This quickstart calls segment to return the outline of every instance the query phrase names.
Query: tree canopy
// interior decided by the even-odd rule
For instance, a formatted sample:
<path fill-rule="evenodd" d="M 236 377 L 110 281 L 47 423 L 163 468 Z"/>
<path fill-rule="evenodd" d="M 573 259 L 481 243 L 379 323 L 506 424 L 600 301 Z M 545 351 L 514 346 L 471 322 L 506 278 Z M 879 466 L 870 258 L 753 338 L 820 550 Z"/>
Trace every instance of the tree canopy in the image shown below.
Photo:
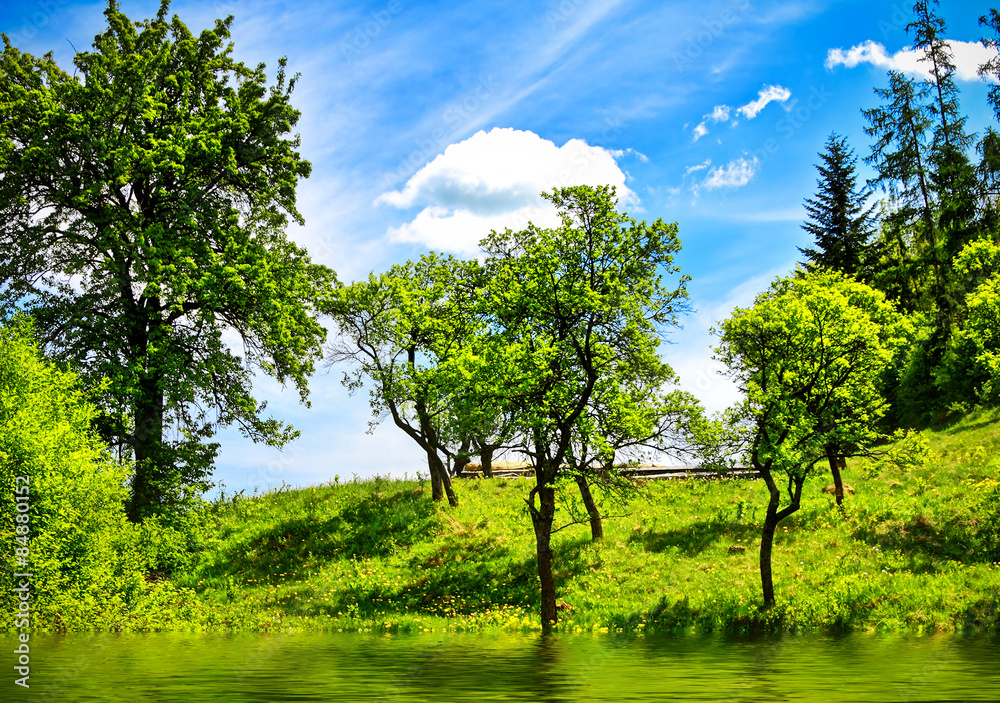
<path fill-rule="evenodd" d="M 770 496 L 764 524 L 760 563 L 765 606 L 775 602 L 770 563 L 772 541 L 776 524 L 799 509 L 804 481 L 814 465 L 828 456 L 827 445 L 838 446 L 843 454 L 862 453 L 882 437 L 877 423 L 886 410 L 884 395 L 884 373 L 910 338 L 909 326 L 882 293 L 835 272 L 815 272 L 799 277 L 777 280 L 769 290 L 759 295 L 751 309 L 738 308 L 719 327 L 720 342 L 715 354 L 727 367 L 745 398 L 735 412 L 749 428 L 748 459 L 766 483 Z M 787 479 L 787 505 L 781 509 L 782 494 L 775 476 Z"/>
<path fill-rule="evenodd" d="M 57 66 L 50 52 L 40 59 L 19 51 L 5 36 L 0 66 L 0 246 L 6 255 L 0 264 L 0 290 L 8 304 L 33 314 L 43 346 L 52 357 L 72 363 L 91 387 L 108 378 L 99 425 L 108 442 L 135 460 L 130 515 L 134 520 L 183 498 L 187 490 L 205 488 L 218 445 L 207 442 L 218 426 L 235 424 L 252 439 L 280 446 L 296 434 L 287 424 L 262 415 L 264 404 L 253 398 L 251 384 L 256 370 L 295 386 L 305 401 L 308 381 L 325 335 L 313 309 L 335 276 L 286 237 L 287 221 L 302 222 L 295 201 L 295 184 L 311 170 L 290 133 L 300 116 L 289 101 L 296 80 L 285 76 L 283 58 L 270 87 L 263 63 L 252 69 L 233 59 L 229 17 L 195 36 L 163 2 L 155 18 L 134 24 L 111 1 L 105 13 L 107 26 L 88 51 L 75 55 L 73 75 Z"/>
<path fill-rule="evenodd" d="M 561 226 L 549 230 L 532 225 L 521 231 L 494 232 L 482 242 L 487 255 L 484 299 L 489 339 L 483 346 L 492 395 L 501 397 L 516 432 L 516 451 L 528 457 L 535 472 L 535 484 L 527 500 L 536 539 L 537 565 L 542 588 L 542 628 L 549 629 L 557 617 L 550 537 L 556 512 L 555 494 L 558 480 L 567 473 L 586 478 L 610 466 L 617 450 L 629 445 L 661 446 L 687 431 L 687 420 L 697 406 L 686 394 L 666 396 L 664 386 L 675 377 L 656 352 L 662 332 L 675 323 L 686 302 L 686 277 L 681 276 L 675 289 L 664 285 L 664 275 L 679 273 L 673 259 L 680 246 L 676 225 L 640 222 L 617 210 L 614 188 L 581 186 L 557 189 L 543 195 L 560 210 Z"/>

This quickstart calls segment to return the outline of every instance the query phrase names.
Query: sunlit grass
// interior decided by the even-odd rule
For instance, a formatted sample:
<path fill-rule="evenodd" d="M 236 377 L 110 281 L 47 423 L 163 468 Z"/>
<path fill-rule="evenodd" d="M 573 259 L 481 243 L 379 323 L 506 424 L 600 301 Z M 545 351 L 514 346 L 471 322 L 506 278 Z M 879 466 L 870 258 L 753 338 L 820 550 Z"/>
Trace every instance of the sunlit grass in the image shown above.
<path fill-rule="evenodd" d="M 942 433 L 928 433 L 932 456 L 925 467 L 906 470 L 885 461 L 851 462 L 844 479 L 855 489 L 841 512 L 821 489 L 830 479 L 822 471 L 808 482 L 802 510 L 781 524 L 773 553 L 778 605 L 762 612 L 757 549 L 766 493 L 760 481 L 651 481 L 605 525 L 605 540 L 591 544 L 588 525 L 573 525 L 553 536 L 561 629 L 597 631 L 810 629 L 927 631 L 996 628 L 1000 606 L 1000 556 L 996 552 L 997 513 L 984 508 L 998 494 L 988 481 L 1000 477 L 1000 430 L 995 413 L 973 417 Z M 474 480 L 457 484 L 461 505 L 453 510 L 430 502 L 428 488 L 417 482 L 376 479 L 221 500 L 208 511 L 193 568 L 172 577 L 184 598 L 167 627 L 254 630 L 293 628 L 337 630 L 533 630 L 538 628 L 534 541 L 524 499 L 531 485 L 524 479 Z"/>

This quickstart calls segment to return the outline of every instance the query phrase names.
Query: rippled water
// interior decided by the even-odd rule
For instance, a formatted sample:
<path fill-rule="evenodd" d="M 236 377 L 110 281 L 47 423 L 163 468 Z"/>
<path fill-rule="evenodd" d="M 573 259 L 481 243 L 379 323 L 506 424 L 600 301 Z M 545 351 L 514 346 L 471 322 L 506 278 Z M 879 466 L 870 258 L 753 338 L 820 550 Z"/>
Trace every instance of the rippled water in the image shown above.
<path fill-rule="evenodd" d="M 748 639 L 705 637 L 558 635 L 548 638 L 532 635 L 423 634 L 419 635 L 325 634 L 211 635 L 155 633 L 140 635 L 36 635 L 31 638 L 30 691 L 13 686 L 14 639 L 4 636 L 0 701 L 84 701 L 161 702 L 395 701 L 401 703 L 421 701 L 540 701 L 550 703 L 627 701 L 1000 701 L 1000 640 L 946 636 L 900 638 L 860 635 L 838 637 L 800 636 Z"/>

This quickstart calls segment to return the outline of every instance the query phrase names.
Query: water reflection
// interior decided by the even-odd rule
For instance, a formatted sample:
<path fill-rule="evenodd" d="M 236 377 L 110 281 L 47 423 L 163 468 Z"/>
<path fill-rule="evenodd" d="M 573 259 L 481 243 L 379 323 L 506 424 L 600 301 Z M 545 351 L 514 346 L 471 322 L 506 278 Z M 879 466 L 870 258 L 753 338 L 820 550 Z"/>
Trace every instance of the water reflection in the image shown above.
<path fill-rule="evenodd" d="M 873 636 L 744 638 L 647 636 L 641 637 L 427 633 L 418 635 L 330 634 L 204 635 L 177 634 L 34 636 L 31 641 L 31 690 L 14 687 L 12 676 L 0 683 L 0 701 L 89 701 L 250 703 L 288 701 L 368 701 L 399 702 L 540 701 L 548 703 L 623 701 L 1000 701 L 1000 643 L 981 637 L 886 638 Z M 4 651 L 13 651 L 13 638 L 0 638 Z"/>

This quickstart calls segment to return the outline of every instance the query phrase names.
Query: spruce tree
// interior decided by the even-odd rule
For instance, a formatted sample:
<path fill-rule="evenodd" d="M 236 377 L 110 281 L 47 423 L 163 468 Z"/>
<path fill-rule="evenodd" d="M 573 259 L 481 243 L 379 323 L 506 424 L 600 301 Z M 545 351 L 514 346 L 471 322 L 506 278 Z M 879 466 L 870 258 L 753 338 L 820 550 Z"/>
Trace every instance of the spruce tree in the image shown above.
<path fill-rule="evenodd" d="M 858 189 L 855 155 L 844 137 L 831 132 L 824 150 L 819 155 L 824 163 L 815 165 L 820 174 L 816 196 L 804 201 L 809 220 L 801 226 L 815 238 L 815 248 L 798 248 L 807 259 L 806 266 L 809 270 L 818 269 L 836 270 L 863 280 L 867 279 L 866 262 L 870 248 L 869 240 L 872 234 L 873 206 L 864 207 L 871 191 L 867 188 Z"/>
<path fill-rule="evenodd" d="M 914 5 L 915 20 L 906 27 L 914 36 L 914 50 L 923 54 L 920 59 L 928 71 L 928 78 L 921 83 L 920 90 L 926 100 L 925 108 L 933 130 L 931 149 L 931 183 L 938 196 L 938 219 L 946 261 L 950 261 L 959 250 L 975 236 L 976 195 L 977 187 L 975 173 L 967 155 L 975 139 L 965 132 L 966 116 L 962 115 L 959 100 L 959 90 L 954 79 L 956 70 L 951 49 L 943 37 L 946 27 L 944 20 L 933 13 L 926 0 L 921 0 Z"/>

